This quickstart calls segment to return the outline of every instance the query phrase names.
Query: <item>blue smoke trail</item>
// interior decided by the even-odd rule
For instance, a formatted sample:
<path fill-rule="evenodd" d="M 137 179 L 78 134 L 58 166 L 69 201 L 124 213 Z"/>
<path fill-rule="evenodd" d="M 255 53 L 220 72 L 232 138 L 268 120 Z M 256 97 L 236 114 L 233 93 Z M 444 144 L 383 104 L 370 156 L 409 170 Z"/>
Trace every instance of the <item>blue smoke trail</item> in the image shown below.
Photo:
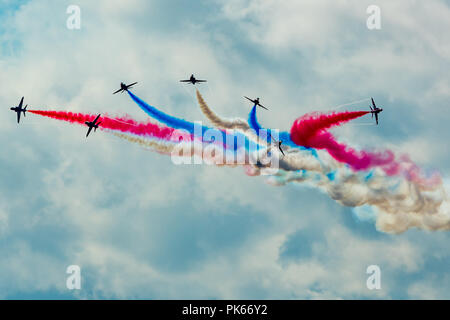
<path fill-rule="evenodd" d="M 256 114 L 256 110 L 257 106 L 255 104 L 249 114 L 248 123 L 251 128 L 256 131 L 257 135 L 262 139 L 266 139 L 267 143 L 271 143 L 272 137 L 272 129 L 266 129 L 261 127 L 257 120 Z M 283 145 L 293 148 L 310 151 L 314 157 L 319 158 L 315 149 L 297 145 L 291 140 L 290 133 L 285 131 L 278 132 L 279 140 L 283 141 Z M 266 137 L 260 135 L 262 133 L 266 131 L 267 133 Z"/>
<path fill-rule="evenodd" d="M 203 141 L 203 135 L 207 132 L 212 133 L 212 136 L 221 135 L 223 148 L 229 149 L 230 147 L 227 142 L 232 144 L 234 151 L 242 147 L 246 148 L 246 150 L 256 150 L 265 149 L 266 147 L 260 145 L 253 141 L 248 139 L 245 135 L 239 132 L 228 133 L 222 130 L 213 129 L 208 127 L 178 118 L 172 116 L 167 114 L 148 104 L 135 95 L 131 91 L 127 91 L 129 95 L 138 106 L 151 117 L 168 126 L 175 129 L 182 129 L 187 131 L 196 138 L 200 138 L 202 142 L 216 142 L 214 137 L 211 141 Z"/>
<path fill-rule="evenodd" d="M 261 127 L 256 118 L 256 108 L 257 108 L 256 104 L 255 104 L 252 109 L 250 113 L 249 114 L 248 122 L 249 126 L 257 132 L 259 132 L 261 128 Z"/>
<path fill-rule="evenodd" d="M 148 104 L 136 96 L 130 91 L 128 89 L 128 93 L 133 100 L 151 117 L 173 128 L 178 129 L 183 129 L 188 131 L 189 133 L 194 134 L 194 123 L 181 119 L 171 116 L 167 114 Z M 202 131 L 209 129 L 203 126 L 202 126 Z"/>

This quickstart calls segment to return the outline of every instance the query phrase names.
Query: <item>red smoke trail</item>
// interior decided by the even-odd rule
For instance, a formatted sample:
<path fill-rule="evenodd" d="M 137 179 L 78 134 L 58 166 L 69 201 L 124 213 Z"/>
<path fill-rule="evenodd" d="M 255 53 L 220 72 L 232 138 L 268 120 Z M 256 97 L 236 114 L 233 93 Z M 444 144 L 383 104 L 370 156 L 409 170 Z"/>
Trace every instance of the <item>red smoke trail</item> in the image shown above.
<path fill-rule="evenodd" d="M 190 139 L 190 135 L 182 134 L 177 130 L 169 127 L 163 126 L 148 122 L 143 123 L 135 121 L 135 120 L 128 116 L 112 118 L 106 115 L 102 115 L 99 120 L 100 124 L 99 129 L 106 129 L 123 132 L 130 133 L 141 136 L 148 136 L 157 138 L 168 141 L 179 141 L 179 137 L 182 136 L 184 141 Z M 27 112 L 55 119 L 84 125 L 86 121 L 93 121 L 97 115 L 89 114 L 67 112 L 65 111 L 52 111 L 30 110 Z"/>
<path fill-rule="evenodd" d="M 309 147 L 313 147 L 311 139 L 319 134 L 324 132 L 331 127 L 340 125 L 351 120 L 358 118 L 369 113 L 368 111 L 355 111 L 353 112 L 343 112 L 339 113 L 335 112 L 326 114 L 316 112 L 307 114 L 297 119 L 294 123 L 291 129 L 291 138 L 296 144 Z"/>
<path fill-rule="evenodd" d="M 333 158 L 340 162 L 347 163 L 354 171 L 364 170 L 375 167 L 381 167 L 387 175 L 391 176 L 403 173 L 407 179 L 426 186 L 435 185 L 441 183 L 440 175 L 436 173 L 427 178 L 424 178 L 420 168 L 411 161 L 408 156 L 402 156 L 399 162 L 395 160 L 395 156 L 393 152 L 389 150 L 378 152 L 358 151 L 344 144 L 337 142 L 333 135 L 327 130 L 333 127 L 338 126 L 369 113 L 368 111 L 348 111 L 344 112 L 335 112 L 326 114 L 318 113 L 313 113 L 307 114 L 297 119 L 294 123 L 291 129 L 291 140 L 298 145 L 319 149 L 326 149 Z"/>
<path fill-rule="evenodd" d="M 343 144 L 337 142 L 331 133 L 326 130 L 343 124 L 349 121 L 370 113 L 366 111 L 355 111 L 353 112 L 329 113 L 328 114 L 314 113 L 306 114 L 295 121 L 291 129 L 291 138 L 293 142 L 299 145 L 320 149 L 325 149 L 337 160 L 349 164 L 355 170 L 363 170 L 371 167 L 389 164 L 393 161 L 394 155 L 389 151 L 382 153 L 371 153 L 364 151 L 359 152 Z"/>

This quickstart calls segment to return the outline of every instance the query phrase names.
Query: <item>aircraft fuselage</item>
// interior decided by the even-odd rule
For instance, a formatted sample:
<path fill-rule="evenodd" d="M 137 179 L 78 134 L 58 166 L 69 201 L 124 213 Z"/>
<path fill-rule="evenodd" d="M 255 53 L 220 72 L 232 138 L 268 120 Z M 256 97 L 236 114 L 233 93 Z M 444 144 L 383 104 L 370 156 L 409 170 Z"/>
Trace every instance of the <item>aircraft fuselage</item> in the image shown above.
<path fill-rule="evenodd" d="M 371 111 L 371 113 L 376 113 L 377 114 L 383 111 L 383 109 L 382 108 L 378 108 L 376 109 Z"/>
<path fill-rule="evenodd" d="M 18 113 L 23 112 L 25 115 L 25 112 L 28 110 L 18 107 L 12 107 L 9 109 Z"/>

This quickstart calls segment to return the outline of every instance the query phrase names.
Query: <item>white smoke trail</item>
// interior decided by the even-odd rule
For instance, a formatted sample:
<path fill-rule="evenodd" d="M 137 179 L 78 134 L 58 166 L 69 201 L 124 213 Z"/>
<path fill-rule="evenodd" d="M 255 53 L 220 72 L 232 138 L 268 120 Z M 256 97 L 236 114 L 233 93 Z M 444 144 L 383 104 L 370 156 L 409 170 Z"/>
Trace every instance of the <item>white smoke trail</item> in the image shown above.
<path fill-rule="evenodd" d="M 127 134 L 110 130 L 105 130 L 117 137 L 139 145 L 147 149 L 166 155 L 170 155 L 176 164 L 191 164 L 193 158 L 200 159 L 204 163 L 208 165 L 225 166 L 235 167 L 240 166 L 248 166 L 256 163 L 258 159 L 264 158 L 268 151 L 264 149 L 254 153 L 249 153 L 242 149 L 240 153 L 233 152 L 228 152 L 218 145 L 196 141 L 168 142 L 149 137 L 138 136 L 131 134 Z M 260 169 L 267 169 L 270 165 L 268 159 L 259 163 Z M 174 160 L 174 158 L 183 158 L 186 160 Z"/>
<path fill-rule="evenodd" d="M 145 148 L 156 151 L 162 154 L 170 154 L 174 148 L 174 144 L 172 143 L 165 143 L 159 140 L 151 139 L 146 139 L 142 137 L 129 134 L 121 133 L 113 131 L 108 131 L 111 133 L 115 136 L 122 139 L 126 140 L 130 142 L 135 143 Z"/>
<path fill-rule="evenodd" d="M 371 100 L 369 99 L 371 98 L 366 98 L 361 100 L 350 102 L 351 103 L 342 104 L 331 108 L 329 109 L 336 110 L 337 110 L 346 106 L 354 105 L 360 103 L 367 101 Z"/>
<path fill-rule="evenodd" d="M 388 233 L 401 233 L 413 227 L 421 229 L 434 231 L 441 230 L 450 230 L 450 204 L 443 184 L 438 184 L 432 188 L 426 187 L 400 177 L 388 177 L 381 170 L 377 169 L 370 173 L 355 172 L 345 166 L 341 166 L 333 172 L 334 176 L 330 177 L 330 171 L 315 171 L 307 170 L 305 165 L 312 159 L 300 161 L 303 156 L 300 152 L 294 155 L 296 166 L 291 159 L 291 170 L 282 169 L 276 174 L 268 178 L 269 183 L 279 186 L 291 183 L 306 183 L 314 186 L 325 192 L 333 199 L 345 206 L 354 207 L 369 205 L 375 209 L 376 214 L 376 226 L 378 230 Z M 252 175 L 258 175 L 257 170 L 253 170 Z M 330 168 L 334 166 L 331 162 Z"/>
<path fill-rule="evenodd" d="M 228 119 L 222 118 L 212 111 L 206 103 L 198 90 L 196 90 L 197 99 L 201 110 L 206 117 L 210 120 L 213 125 L 219 128 L 224 129 L 229 129 L 248 130 L 250 127 L 246 121 L 238 118 L 234 119 Z"/>

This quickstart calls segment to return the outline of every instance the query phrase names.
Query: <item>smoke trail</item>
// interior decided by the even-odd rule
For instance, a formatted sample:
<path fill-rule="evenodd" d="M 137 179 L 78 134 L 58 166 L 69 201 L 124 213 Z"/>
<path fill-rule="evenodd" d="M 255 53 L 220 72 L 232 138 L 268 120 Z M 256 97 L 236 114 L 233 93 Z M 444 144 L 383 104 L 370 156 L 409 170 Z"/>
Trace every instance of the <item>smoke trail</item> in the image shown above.
<path fill-rule="evenodd" d="M 227 119 L 219 117 L 206 103 L 197 88 L 196 90 L 197 98 L 201 110 L 206 117 L 217 127 L 225 129 L 236 129 L 244 131 L 249 138 L 261 144 L 273 144 L 273 137 L 283 141 L 283 144 L 290 147 L 299 148 L 290 138 L 290 134 L 287 132 L 277 132 L 273 136 L 271 129 L 262 128 L 259 124 L 256 118 L 256 106 L 253 107 L 249 115 L 248 123 L 239 118 L 233 119 Z M 309 149 L 307 148 L 299 147 L 303 149 Z"/>
<path fill-rule="evenodd" d="M 205 144 L 197 145 L 185 141 L 179 142 L 164 142 L 152 140 L 145 138 L 122 133 L 114 132 L 110 132 L 115 136 L 129 142 L 137 144 L 145 148 L 148 148 L 157 152 L 163 155 L 168 155 L 176 157 L 180 157 L 190 158 L 197 157 L 201 159 L 205 162 L 205 164 L 220 166 L 228 166 L 235 167 L 240 164 L 233 160 L 226 162 L 222 153 L 223 149 L 216 145 Z M 174 151 L 178 148 L 182 152 L 178 154 Z"/>
<path fill-rule="evenodd" d="M 326 167 L 320 159 L 316 150 L 312 148 L 301 146 L 299 146 L 292 141 L 289 132 L 282 131 L 280 132 L 276 131 L 275 138 L 272 134 L 273 130 L 268 128 L 263 128 L 259 123 L 256 116 L 256 111 L 257 107 L 255 105 L 249 114 L 248 123 L 251 129 L 252 129 L 257 133 L 257 137 L 262 140 L 269 144 L 273 144 L 277 140 L 282 140 L 283 146 L 287 146 L 290 149 L 298 149 L 308 151 L 312 156 L 316 158 L 319 162 L 314 164 L 314 170 L 316 169 L 318 164 Z M 286 169 L 290 170 L 298 166 L 298 162 L 297 157 L 283 157 L 280 161 L 280 168 Z M 290 153 L 287 149 L 284 153 Z"/>
<path fill-rule="evenodd" d="M 328 168 L 323 167 L 318 160 L 305 150 L 295 149 L 286 154 L 285 160 L 280 161 L 280 170 L 267 178 L 269 183 L 276 186 L 281 186 L 291 183 L 298 183 L 311 185 L 325 192 L 333 199 L 345 206 L 354 207 L 369 205 L 373 207 L 376 213 L 376 226 L 379 231 L 390 233 L 401 233 L 413 227 L 429 230 L 450 230 L 450 214 L 449 205 L 445 191 L 442 185 L 435 186 L 433 189 L 425 188 L 419 184 L 399 177 L 389 177 L 377 169 L 370 172 L 356 172 L 340 164 L 331 157 L 327 157 L 326 151 L 321 151 L 321 159 L 328 164 Z M 249 165 L 247 161 L 244 163 L 216 161 L 223 158 L 212 153 L 205 152 L 203 148 L 197 148 L 189 142 L 183 142 L 179 143 L 171 142 L 165 144 L 168 149 L 160 149 L 160 144 L 140 137 L 133 137 L 120 133 L 114 133 L 118 136 L 139 144 L 153 148 L 165 154 L 172 153 L 174 146 L 181 146 L 184 157 L 198 157 L 204 160 L 208 164 L 219 166 L 229 166 L 234 167 L 242 165 L 249 176 L 257 176 L 265 173 L 266 168 L 255 165 Z M 222 149 L 210 144 L 211 148 L 220 155 Z"/>
<path fill-rule="evenodd" d="M 249 115 L 248 122 L 245 126 L 241 124 L 245 123 L 243 119 L 228 120 L 220 118 L 208 107 L 197 89 L 197 96 L 200 107 L 205 115 L 216 125 L 227 128 L 237 128 L 243 130 L 248 137 L 255 140 L 260 144 L 268 145 L 270 152 L 279 152 L 274 144 L 275 140 L 282 140 L 284 145 L 297 150 L 284 150 L 286 156 L 279 159 L 279 169 L 290 171 L 303 170 L 320 171 L 325 170 L 332 171 L 331 166 L 325 166 L 321 162 L 315 149 L 305 147 L 296 145 L 290 138 L 290 132 L 279 132 L 264 128 L 258 123 L 256 116 L 256 106 L 253 107 Z M 247 174 L 252 175 L 254 174 L 259 175 L 259 168 L 250 166 L 246 168 Z M 336 162 L 332 167 L 336 169 Z"/>
<path fill-rule="evenodd" d="M 215 141 L 219 140 L 223 147 L 227 149 L 232 149 L 235 151 L 241 148 L 245 148 L 247 150 L 257 150 L 266 148 L 267 147 L 254 141 L 247 135 L 238 131 L 232 131 L 230 132 L 219 129 L 210 128 L 197 123 L 190 122 L 183 119 L 177 118 L 167 114 L 148 104 L 135 95 L 130 90 L 128 93 L 134 102 L 145 112 L 150 116 L 160 122 L 163 123 L 172 128 L 185 130 L 194 136 L 194 138 L 202 140 L 205 133 L 211 136 L 213 136 Z"/>
<path fill-rule="evenodd" d="M 294 123 L 291 129 L 291 139 L 298 145 L 315 147 L 315 144 L 321 144 L 315 142 L 314 138 L 332 127 L 341 125 L 349 121 L 370 113 L 366 111 L 354 111 L 350 112 L 314 113 L 307 114 L 297 119 Z"/>
<path fill-rule="evenodd" d="M 275 172 L 260 162 L 248 161 L 253 155 L 246 149 L 244 162 L 235 157 L 236 151 L 232 151 L 232 161 L 228 158 L 222 145 L 214 140 L 203 139 L 186 132 L 185 121 L 180 123 L 176 118 L 165 120 L 178 127 L 177 129 L 148 123 L 139 123 L 128 117 L 116 118 L 102 117 L 101 129 L 109 131 L 120 138 L 149 148 L 163 154 L 172 155 L 172 162 L 178 155 L 174 151 L 178 149 L 184 151 L 179 156 L 204 159 L 205 163 L 221 166 L 243 166 L 247 174 L 253 176 L 269 174 L 268 183 L 279 186 L 291 183 L 300 183 L 313 186 L 324 192 L 342 205 L 352 207 L 371 206 L 376 214 L 376 225 L 378 230 L 390 233 L 400 233 L 414 227 L 429 230 L 450 230 L 450 205 L 440 175 L 435 175 L 424 183 L 422 170 L 405 155 L 382 166 L 374 166 L 370 172 L 355 170 L 352 166 L 347 166 L 328 150 L 328 144 L 314 155 L 311 150 L 295 144 L 299 142 L 309 145 L 310 141 L 321 146 L 322 140 L 316 141 L 317 137 L 323 137 L 331 127 L 350 121 L 356 114 L 335 117 L 331 114 L 323 115 L 324 122 L 316 120 L 322 116 L 318 114 L 304 127 L 302 121 L 296 121 L 291 131 L 298 135 L 290 141 L 296 146 L 286 150 L 286 156 L 279 160 L 280 170 Z M 95 115 L 65 112 L 33 110 L 29 112 L 53 118 L 79 124 L 95 119 Z M 249 127 L 262 129 L 256 118 L 256 111 L 252 109 L 249 119 Z M 181 142 L 173 137 L 174 133 L 184 134 L 188 138 Z M 266 154 L 272 153 L 272 148 L 258 149 L 258 151 Z M 151 112 L 156 119 L 166 114 Z M 291 139 L 289 132 L 284 132 L 285 138 Z M 200 148 L 196 148 L 195 142 L 200 142 Z M 363 153 L 353 150 L 359 156 Z M 299 119 L 308 119 L 308 115 Z M 326 137 L 335 140 L 332 135 Z M 347 152 L 352 149 L 345 146 Z M 226 135 L 235 138 L 235 135 Z"/>
<path fill-rule="evenodd" d="M 288 183 L 300 183 L 312 185 L 327 193 L 331 198 L 346 206 L 355 207 L 366 205 L 372 206 L 376 213 L 376 225 L 378 230 L 390 233 L 399 233 L 413 227 L 429 230 L 450 230 L 450 211 L 446 193 L 439 176 L 435 176 L 424 184 L 420 169 L 405 156 L 400 158 L 401 162 L 395 162 L 392 152 L 373 154 L 365 151 L 359 152 L 337 143 L 327 130 L 364 115 L 369 112 L 344 112 L 314 116 L 308 115 L 299 119 L 311 119 L 310 123 L 297 121 L 290 132 L 280 132 L 280 138 L 284 144 L 290 147 L 286 152 L 286 156 L 279 160 L 280 170 L 268 178 L 269 183 L 276 185 L 284 185 Z M 323 146 L 323 141 L 316 139 L 326 137 L 332 142 L 331 147 L 341 147 L 346 152 L 355 154 L 355 158 L 350 158 L 353 169 L 344 166 L 345 161 L 339 161 L 345 154 L 338 154 L 335 149 L 330 152 L 329 148 L 321 148 L 325 151 L 305 148 Z M 203 99 L 198 99 L 202 110 L 215 125 L 234 127 L 238 122 L 227 122 L 213 116 L 205 107 Z M 264 132 L 259 124 L 256 117 L 256 106 L 250 112 L 248 125 L 258 133 Z M 265 174 L 266 168 L 256 165 L 244 165 L 247 174 L 253 176 Z M 371 172 L 355 171 L 354 167 L 361 168 L 375 166 Z M 273 131 L 267 128 L 267 134 L 263 140 L 269 144 Z M 372 156 L 368 165 L 364 161 L 366 156 Z M 392 176 L 400 172 L 405 175 L 399 176 Z"/>
<path fill-rule="evenodd" d="M 139 107 L 151 117 L 162 123 L 166 124 L 168 126 L 175 129 L 181 129 L 186 130 L 192 134 L 194 134 L 194 123 L 178 118 L 171 116 L 167 114 L 148 104 L 136 96 L 130 91 L 128 90 L 128 94 Z M 202 127 L 203 131 L 204 131 L 208 128 Z"/>
<path fill-rule="evenodd" d="M 174 145 L 172 144 L 164 143 L 160 141 L 150 140 L 137 136 L 133 136 L 128 134 L 111 131 L 112 134 L 117 137 L 139 145 L 146 148 L 157 151 L 161 154 L 167 155 L 171 153 L 174 147 Z"/>
<path fill-rule="evenodd" d="M 141 136 L 149 136 L 168 141 L 173 140 L 175 137 L 179 140 L 181 136 L 183 140 L 190 140 L 191 137 L 180 131 L 165 126 L 161 126 L 150 122 L 141 123 L 134 120 L 128 116 L 112 118 L 107 115 L 102 115 L 100 119 L 101 123 L 99 127 L 100 130 L 106 129 L 118 131 L 126 133 L 130 133 Z M 88 121 L 93 121 L 96 117 L 96 115 L 90 114 L 77 113 L 62 111 L 53 111 L 29 110 L 28 112 L 39 115 L 55 119 L 83 125 Z"/>
<path fill-rule="evenodd" d="M 370 98 L 367 98 L 363 99 L 355 101 L 352 102 L 339 105 L 329 108 L 326 109 L 328 109 L 337 110 L 346 106 L 349 106 L 361 103 L 366 101 L 370 101 L 372 99 Z"/>
<path fill-rule="evenodd" d="M 139 145 L 150 148 L 158 152 L 176 157 L 198 157 L 208 164 L 214 164 L 218 166 L 225 166 L 252 165 L 253 158 L 259 158 L 258 151 L 262 148 L 225 150 L 224 145 L 228 143 L 234 145 L 234 140 L 231 141 L 218 139 L 216 141 L 217 135 L 221 138 L 223 131 L 208 129 L 202 136 L 194 137 L 185 131 L 158 125 L 149 122 L 143 123 L 137 122 L 128 116 L 112 118 L 107 115 L 103 115 L 99 120 L 100 124 L 99 129 L 110 132 L 118 137 Z M 88 121 L 93 121 L 97 116 L 93 114 L 87 114 L 62 111 L 53 111 L 29 110 L 30 113 L 68 122 L 83 125 Z M 231 138 L 235 138 L 234 135 L 225 134 L 225 137 Z M 145 137 L 153 138 L 157 140 L 144 139 Z M 257 154 L 255 155 L 244 151 L 246 150 Z M 182 151 L 179 155 L 173 151 Z M 207 141 L 202 141 L 204 137 Z M 177 146 L 182 148 L 176 149 Z"/>
<path fill-rule="evenodd" d="M 253 106 L 253 107 L 249 114 L 248 120 L 248 124 L 257 134 L 259 138 L 265 141 L 269 144 L 273 142 L 274 137 L 272 133 L 275 130 L 268 128 L 263 128 L 259 123 L 256 116 L 256 112 L 257 106 Z M 289 132 L 281 131 L 277 131 L 276 137 L 277 136 L 279 140 L 283 141 L 283 145 L 293 148 L 309 149 L 309 148 L 295 144 L 292 140 Z"/>
<path fill-rule="evenodd" d="M 344 124 L 349 121 L 370 113 L 365 111 L 353 111 L 355 112 L 310 113 L 298 118 L 294 123 L 291 129 L 291 136 L 292 140 L 295 144 L 320 149 L 326 149 L 330 154 L 334 158 L 338 161 L 348 164 L 355 170 L 364 170 L 374 166 L 380 166 L 392 163 L 394 156 L 392 152 L 388 151 L 384 153 L 371 153 L 364 151 L 359 152 L 343 144 L 337 142 L 331 133 L 325 130 Z"/>
<path fill-rule="evenodd" d="M 395 175 L 402 174 L 408 179 L 425 186 L 430 186 L 437 185 L 441 183 L 440 175 L 436 172 L 426 178 L 420 168 L 411 161 L 408 156 L 403 156 L 397 161 L 394 154 L 391 150 L 386 150 L 378 152 L 358 151 L 344 144 L 337 142 L 332 134 L 326 130 L 338 126 L 369 113 L 366 111 L 358 111 L 350 112 L 346 112 L 320 113 L 313 113 L 307 114 L 297 119 L 294 123 L 291 129 L 291 137 L 293 142 L 299 145 L 311 147 L 318 149 L 326 149 L 335 160 L 348 164 L 354 170 L 365 170 L 376 167 L 381 167 L 385 173 L 391 176 Z"/>
<path fill-rule="evenodd" d="M 436 186 L 432 189 L 427 189 L 416 183 L 399 177 L 395 178 L 386 176 L 381 172 L 376 170 L 369 175 L 351 170 L 344 167 L 336 171 L 335 176 L 331 179 L 323 173 L 312 172 L 301 170 L 292 172 L 280 171 L 269 179 L 270 184 L 281 186 L 291 182 L 313 185 L 326 193 L 333 199 L 344 206 L 355 207 L 371 205 L 376 216 L 376 226 L 379 231 L 390 233 L 401 233 L 413 227 L 432 231 L 443 230 L 450 230 L 450 204 L 444 188 L 442 184 Z"/>
<path fill-rule="evenodd" d="M 235 157 L 227 157 L 227 155 L 223 153 L 223 149 L 220 146 L 207 143 L 203 143 L 199 145 L 192 143 L 192 141 L 170 142 L 163 142 L 146 138 L 118 132 L 110 131 L 115 136 L 132 143 L 135 143 L 145 148 L 148 148 L 157 152 L 163 155 L 169 155 L 176 158 L 178 157 L 189 158 L 197 158 L 202 160 L 202 163 L 209 165 L 214 165 L 220 167 L 224 166 L 233 167 L 241 166 L 248 167 L 253 166 L 250 162 L 250 157 L 248 154 L 242 159 Z M 187 164 L 192 163 L 192 161 L 182 161 L 178 164 Z"/>
<path fill-rule="evenodd" d="M 202 112 L 213 124 L 219 128 L 224 129 L 239 130 L 244 132 L 248 138 L 260 144 L 265 145 L 270 144 L 271 141 L 267 142 L 267 136 L 263 137 L 258 135 L 259 131 L 257 130 L 251 130 L 248 123 L 245 120 L 237 118 L 233 119 L 228 119 L 222 118 L 212 111 L 206 103 L 197 88 L 196 90 L 198 103 Z"/>
<path fill-rule="evenodd" d="M 249 129 L 249 125 L 245 121 L 241 119 L 227 119 L 219 117 L 218 115 L 211 110 L 204 100 L 197 88 L 196 93 L 197 99 L 201 110 L 206 117 L 210 120 L 212 124 L 220 128 L 227 129 L 237 129 L 245 131 Z"/>
<path fill-rule="evenodd" d="M 284 185 L 290 183 L 308 184 L 318 188 L 343 205 L 351 207 L 371 206 L 376 214 L 376 226 L 379 231 L 390 233 L 401 233 L 412 227 L 429 230 L 450 230 L 450 205 L 439 174 L 435 173 L 424 179 L 421 169 L 410 160 L 408 156 L 401 156 L 398 161 L 394 161 L 394 155 L 390 150 L 385 158 L 382 153 L 376 154 L 375 160 L 371 159 L 373 166 L 385 164 L 380 170 L 376 168 L 369 172 L 356 171 L 340 165 L 339 156 L 325 148 L 327 152 L 319 151 L 321 157 L 307 157 L 307 153 L 291 149 L 280 163 L 280 171 L 268 178 L 268 182 L 274 185 Z M 322 134 L 329 134 L 326 130 L 332 127 L 346 122 L 367 113 L 363 112 L 340 115 L 331 118 L 338 121 L 325 121 L 319 124 L 315 123 L 301 127 L 305 123 L 296 122 L 295 134 L 304 133 L 291 139 L 305 145 L 317 147 L 322 145 L 308 143 L 310 138 Z M 256 112 L 253 108 L 249 118 L 249 126 L 257 131 L 262 128 L 256 118 Z M 257 168 L 251 168 L 251 176 L 260 174 Z M 364 152 L 358 153 L 353 150 L 357 155 L 372 156 L 372 153 Z M 345 147 L 346 152 L 352 152 L 352 148 Z"/>

